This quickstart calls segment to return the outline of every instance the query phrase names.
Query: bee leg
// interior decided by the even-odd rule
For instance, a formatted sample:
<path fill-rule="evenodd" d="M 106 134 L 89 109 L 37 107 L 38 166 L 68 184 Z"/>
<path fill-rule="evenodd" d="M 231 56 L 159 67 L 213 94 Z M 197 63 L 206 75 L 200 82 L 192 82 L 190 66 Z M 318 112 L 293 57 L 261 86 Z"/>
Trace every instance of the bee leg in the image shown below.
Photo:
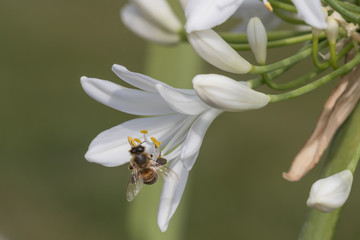
<path fill-rule="evenodd" d="M 165 165 L 167 162 L 168 161 L 164 158 L 160 157 L 156 159 L 156 162 L 161 165 Z"/>

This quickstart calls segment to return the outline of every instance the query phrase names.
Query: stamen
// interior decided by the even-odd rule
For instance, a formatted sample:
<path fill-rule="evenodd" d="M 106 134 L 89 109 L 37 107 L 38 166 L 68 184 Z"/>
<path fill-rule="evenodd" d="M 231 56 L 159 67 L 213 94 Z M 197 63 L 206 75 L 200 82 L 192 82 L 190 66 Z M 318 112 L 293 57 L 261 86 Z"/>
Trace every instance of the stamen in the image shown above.
<path fill-rule="evenodd" d="M 140 144 L 142 143 L 141 140 L 140 140 L 137 138 L 132 139 Z"/>
<path fill-rule="evenodd" d="M 272 6 L 271 5 L 267 0 L 263 0 L 263 2 L 265 6 L 268 10 L 272 12 L 273 10 Z"/>
<path fill-rule="evenodd" d="M 139 132 L 146 134 L 148 134 L 148 131 L 146 130 L 142 130 Z"/>
<path fill-rule="evenodd" d="M 142 130 L 141 133 L 143 133 L 144 139 L 147 144 L 151 145 L 152 144 L 151 141 L 150 142 L 146 135 L 147 133 L 148 135 L 148 131 L 146 130 Z"/>
<path fill-rule="evenodd" d="M 136 145 L 136 144 L 132 138 L 133 137 L 128 136 L 128 141 L 131 146 L 131 147 L 135 147 Z"/>
<path fill-rule="evenodd" d="M 155 148 L 159 148 L 159 147 L 161 144 L 162 143 L 158 141 L 153 137 L 151 137 L 151 139 L 155 145 Z"/>

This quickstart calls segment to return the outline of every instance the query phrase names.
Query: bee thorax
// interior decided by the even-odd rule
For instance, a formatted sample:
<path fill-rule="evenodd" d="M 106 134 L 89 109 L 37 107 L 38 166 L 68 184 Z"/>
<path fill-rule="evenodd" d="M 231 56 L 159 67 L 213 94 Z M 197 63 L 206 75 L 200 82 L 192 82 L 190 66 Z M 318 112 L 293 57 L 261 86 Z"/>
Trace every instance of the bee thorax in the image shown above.
<path fill-rule="evenodd" d="M 134 158 L 134 162 L 140 167 L 145 167 L 148 161 L 148 156 L 144 154 L 138 154 L 140 155 L 136 155 Z"/>

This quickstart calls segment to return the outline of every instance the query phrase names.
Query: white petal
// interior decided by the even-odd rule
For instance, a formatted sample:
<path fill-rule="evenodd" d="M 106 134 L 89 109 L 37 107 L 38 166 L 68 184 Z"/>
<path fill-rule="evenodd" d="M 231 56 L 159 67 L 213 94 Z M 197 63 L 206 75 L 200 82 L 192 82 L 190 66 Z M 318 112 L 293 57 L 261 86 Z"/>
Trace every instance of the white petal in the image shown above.
<path fill-rule="evenodd" d="M 205 134 L 208 128 L 212 122 L 222 111 L 217 110 L 213 109 L 202 114 L 193 124 L 184 143 L 184 146 L 181 155 L 181 159 L 183 163 L 185 168 L 189 171 L 191 170 L 194 164 L 199 153 L 200 148 Z"/>
<path fill-rule="evenodd" d="M 205 104 L 203 103 L 195 93 L 191 95 L 185 94 L 180 92 L 175 89 L 170 87 L 166 87 L 163 85 L 157 84 L 156 86 L 160 94 L 163 98 L 171 106 L 173 110 L 179 113 L 190 115 L 197 115 L 210 108 Z"/>
<path fill-rule="evenodd" d="M 164 232 L 167 230 L 169 222 L 179 204 L 185 188 L 189 172 L 184 168 L 182 162 L 178 159 L 176 159 L 171 161 L 169 168 L 178 174 L 178 178 L 174 180 L 173 179 L 167 180 L 165 178 L 160 199 L 158 214 L 158 225 L 161 231 Z"/>
<path fill-rule="evenodd" d="M 216 108 L 227 111 L 242 111 L 251 109 L 255 109 L 263 107 L 270 101 L 270 97 L 265 94 L 256 91 L 248 87 L 246 84 L 238 82 L 232 79 L 222 75 L 212 74 L 201 74 L 194 77 L 193 82 L 193 86 L 196 92 L 202 100 L 210 106 Z"/>
<path fill-rule="evenodd" d="M 153 20 L 166 29 L 171 32 L 178 32 L 182 28 L 182 24 L 181 23 L 174 13 L 166 0 L 132 0 L 131 2 L 136 5 L 139 9 Z"/>
<path fill-rule="evenodd" d="M 242 74 L 247 72 L 251 69 L 252 65 L 239 55 L 235 50 L 231 48 L 229 44 L 224 41 L 215 31 L 211 30 L 206 30 L 202 31 L 198 31 L 188 34 L 188 38 L 189 42 L 197 53 L 206 61 L 216 67 L 229 72 Z"/>
<path fill-rule="evenodd" d="M 336 209 L 341 207 L 346 201 L 350 193 L 353 179 L 353 173 L 349 170 L 345 170 L 325 178 L 319 180 L 314 183 L 311 188 L 310 195 L 307 201 L 307 206 L 315 208 L 323 212 L 330 212 Z"/>
<path fill-rule="evenodd" d="M 180 36 L 175 32 L 171 32 L 166 30 L 153 21 L 150 20 L 139 11 L 134 5 L 128 4 L 122 8 L 121 13 L 121 17 L 124 24 L 131 30 L 136 34 L 148 40 L 162 44 L 177 44 L 180 40 Z"/>
<path fill-rule="evenodd" d="M 174 113 L 174 112 L 163 99 L 159 94 L 133 89 L 126 88 L 114 83 L 109 81 L 93 78 L 81 77 L 81 83 L 84 90 L 88 95 L 97 101 L 120 111 L 132 114 L 139 115 L 161 115 L 165 114 Z"/>
<path fill-rule="evenodd" d="M 132 85 L 133 86 L 143 90 L 151 92 L 158 93 L 158 91 L 156 88 L 156 84 L 160 84 L 169 86 L 162 82 L 145 75 L 138 73 L 129 71 L 126 67 L 120 65 L 114 64 L 112 67 L 113 72 L 120 78 L 124 81 Z"/>
<path fill-rule="evenodd" d="M 292 0 L 293 4 L 296 6 L 298 13 L 299 17 L 301 18 L 308 24 L 319 29 L 323 29 L 327 28 L 327 25 L 324 17 L 320 0 Z"/>
<path fill-rule="evenodd" d="M 244 0 L 189 0 L 186 6 L 185 13 L 187 20 L 185 28 L 188 33 L 201 30 L 210 29 L 226 21 L 239 7 Z"/>
<path fill-rule="evenodd" d="M 162 116 L 154 117 L 138 118 L 125 122 L 119 125 L 104 131 L 97 136 L 91 143 L 85 157 L 88 161 L 97 163 L 105 166 L 112 167 L 121 165 L 129 161 L 131 157 L 130 158 L 129 152 L 130 146 L 127 139 L 128 136 L 134 137 L 142 139 L 143 134 L 139 132 L 144 129 L 148 130 L 150 136 L 153 136 L 157 139 L 165 144 L 170 140 L 171 134 L 168 134 L 172 131 L 185 120 L 186 116 L 177 114 Z"/>
<path fill-rule="evenodd" d="M 256 59 L 259 64 L 263 65 L 266 63 L 267 47 L 267 34 L 264 26 L 259 18 L 255 17 L 251 18 L 248 24 L 247 31 L 247 36 L 252 52 L 253 52 Z"/>
<path fill-rule="evenodd" d="M 179 0 L 181 6 L 184 11 L 186 8 L 186 7 L 188 0 Z"/>

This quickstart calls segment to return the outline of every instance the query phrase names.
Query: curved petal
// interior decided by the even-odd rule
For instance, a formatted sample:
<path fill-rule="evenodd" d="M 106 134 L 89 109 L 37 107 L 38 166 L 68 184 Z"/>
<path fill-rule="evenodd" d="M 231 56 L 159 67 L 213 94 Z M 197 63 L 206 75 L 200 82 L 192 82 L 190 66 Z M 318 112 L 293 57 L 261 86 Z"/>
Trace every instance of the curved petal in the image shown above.
<path fill-rule="evenodd" d="M 183 147 L 181 155 L 181 159 L 185 168 L 189 171 L 191 170 L 194 164 L 199 153 L 200 148 L 205 134 L 208 128 L 212 122 L 222 111 L 213 109 L 202 114 L 193 124 L 190 130 L 184 143 L 184 147 Z"/>
<path fill-rule="evenodd" d="M 95 138 L 91 143 L 85 157 L 88 161 L 93 162 L 110 167 L 118 166 L 128 162 L 131 158 L 128 152 L 130 148 L 127 138 L 129 136 L 142 139 L 143 135 L 140 131 L 145 129 L 149 131 L 149 134 L 165 144 L 170 140 L 168 133 L 178 126 L 187 117 L 179 114 L 174 114 L 172 115 L 143 118 L 137 118 L 123 123 L 119 125 L 104 131 L 97 136 Z"/>
<path fill-rule="evenodd" d="M 121 9 L 120 15 L 123 22 L 129 29 L 139 36 L 151 41 L 163 44 L 175 44 L 180 41 L 180 37 L 177 33 L 173 32 L 167 31 L 156 23 L 150 19 L 146 18 L 134 5 L 128 4 Z"/>
<path fill-rule="evenodd" d="M 209 29 L 210 30 L 199 31 L 193 32 L 187 35 L 189 42 L 197 53 L 206 61 L 216 67 L 229 72 L 242 74 L 250 72 L 252 65 L 243 58 L 226 42 L 214 31 Z"/>
<path fill-rule="evenodd" d="M 163 98 L 170 106 L 173 110 L 179 113 L 190 115 L 197 115 L 210 108 L 205 104 L 203 103 L 195 93 L 191 95 L 186 94 L 182 93 L 171 87 L 167 87 L 163 85 L 157 84 L 156 87 Z"/>
<path fill-rule="evenodd" d="M 187 20 L 185 28 L 188 33 L 201 30 L 210 29 L 226 21 L 239 7 L 244 0 L 188 0 L 188 2 L 185 9 L 185 13 Z"/>
<path fill-rule="evenodd" d="M 151 18 L 154 22 L 155 21 L 160 25 L 167 30 L 171 32 L 176 32 L 180 31 L 182 25 L 181 23 L 174 13 L 166 0 L 132 0 L 131 2 L 141 9 L 141 11 Z"/>
<path fill-rule="evenodd" d="M 145 91 L 151 92 L 158 93 L 157 89 L 156 88 L 156 84 L 158 84 L 169 86 L 162 82 L 145 75 L 138 73 L 129 71 L 126 67 L 120 65 L 114 64 L 112 67 L 113 72 L 120 78 L 124 81 L 130 84 L 135 87 L 136 87 Z"/>
<path fill-rule="evenodd" d="M 164 232 L 166 231 L 170 220 L 178 206 L 184 191 L 187 181 L 189 172 L 184 168 L 182 163 L 179 158 L 171 161 L 169 168 L 178 174 L 178 178 L 174 180 L 172 179 L 169 180 L 165 179 L 164 182 L 161 194 L 158 213 L 158 225 L 161 231 Z"/>
<path fill-rule="evenodd" d="M 159 94 L 133 89 L 126 88 L 114 83 L 109 81 L 93 78 L 81 77 L 81 83 L 84 90 L 88 95 L 97 101 L 120 111 L 132 114 L 139 115 L 161 115 L 165 114 L 174 113 L 174 111 L 169 107 L 167 103 Z"/>
<path fill-rule="evenodd" d="M 320 0 L 292 0 L 293 4 L 296 6 L 298 13 L 299 17 L 303 19 L 304 21 L 310 25 L 319 29 L 326 29 L 327 25 L 324 17 Z"/>

